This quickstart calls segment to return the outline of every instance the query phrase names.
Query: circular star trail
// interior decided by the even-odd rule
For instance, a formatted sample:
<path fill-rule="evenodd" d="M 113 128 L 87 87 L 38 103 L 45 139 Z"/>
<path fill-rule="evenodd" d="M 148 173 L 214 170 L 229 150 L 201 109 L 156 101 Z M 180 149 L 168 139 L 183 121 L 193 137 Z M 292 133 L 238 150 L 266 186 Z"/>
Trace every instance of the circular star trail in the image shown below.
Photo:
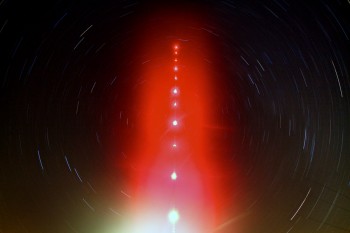
<path fill-rule="evenodd" d="M 170 1 L 161 4 L 156 1 L 41 1 L 0 0 L 0 98 L 1 102 L 0 149 L 0 232 L 72 232 L 97 233 L 128 232 L 137 222 L 141 227 L 131 233 L 149 233 L 166 224 L 174 225 L 163 232 L 198 232 L 239 233 L 253 232 L 280 233 L 328 232 L 343 233 L 350 231 L 350 154 L 349 70 L 350 4 L 348 0 L 300 1 L 283 0 L 257 1 Z M 144 200 L 163 201 L 159 208 Z"/>

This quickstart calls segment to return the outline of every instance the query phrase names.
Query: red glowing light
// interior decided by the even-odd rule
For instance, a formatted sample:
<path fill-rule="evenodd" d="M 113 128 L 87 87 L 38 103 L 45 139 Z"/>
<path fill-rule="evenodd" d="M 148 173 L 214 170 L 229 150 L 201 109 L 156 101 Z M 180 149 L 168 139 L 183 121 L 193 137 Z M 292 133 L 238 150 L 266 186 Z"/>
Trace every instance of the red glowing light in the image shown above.
<path fill-rule="evenodd" d="M 213 84 L 209 82 L 207 65 L 198 55 L 196 45 L 188 43 L 183 44 L 176 40 L 176 45 L 171 46 L 171 41 L 165 46 L 154 46 L 151 41 L 144 46 L 152 57 L 163 57 L 161 63 L 149 62 L 143 64 L 141 72 L 143 78 L 147 81 L 142 86 L 137 100 L 139 104 L 138 109 L 140 117 L 138 122 L 137 135 L 132 144 L 133 150 L 130 157 L 134 158 L 130 172 L 132 177 L 133 197 L 133 203 L 132 214 L 135 219 L 135 225 L 151 223 L 153 224 L 143 229 L 149 229 L 152 233 L 163 232 L 153 225 L 159 224 L 163 227 L 171 230 L 174 224 L 179 232 L 199 232 L 204 233 L 213 232 L 216 224 L 216 206 L 220 201 L 219 186 L 213 178 L 219 173 L 214 165 L 215 155 L 207 148 L 212 148 L 208 125 L 212 125 L 212 113 L 215 109 L 211 101 L 211 88 Z M 140 230 L 129 233 L 148 232 Z M 177 54 L 181 45 L 181 55 Z"/>

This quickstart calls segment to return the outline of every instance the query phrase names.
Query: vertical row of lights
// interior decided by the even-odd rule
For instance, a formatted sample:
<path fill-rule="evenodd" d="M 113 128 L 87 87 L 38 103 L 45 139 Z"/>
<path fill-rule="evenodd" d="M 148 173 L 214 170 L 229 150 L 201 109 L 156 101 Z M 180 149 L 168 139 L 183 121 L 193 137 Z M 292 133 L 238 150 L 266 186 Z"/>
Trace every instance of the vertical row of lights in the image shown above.
<path fill-rule="evenodd" d="M 175 44 L 174 49 L 174 65 L 173 69 L 174 73 L 173 79 L 174 85 L 171 90 L 171 105 L 174 112 L 174 116 L 171 122 L 171 127 L 175 128 L 179 127 L 179 120 L 177 119 L 177 115 L 176 113 L 179 106 L 178 99 L 179 94 L 180 96 L 180 91 L 177 85 L 176 86 L 178 79 L 178 60 L 179 46 Z M 179 220 L 180 216 L 178 210 L 174 207 L 169 211 L 168 216 L 169 222 L 172 224 L 173 228 L 173 233 L 175 233 L 175 226 L 176 224 Z M 177 174 L 175 170 L 173 170 L 170 176 L 171 179 L 174 183 L 177 179 Z M 174 136 L 174 141 L 171 148 L 175 149 L 178 147 L 177 142 L 175 137 Z"/>

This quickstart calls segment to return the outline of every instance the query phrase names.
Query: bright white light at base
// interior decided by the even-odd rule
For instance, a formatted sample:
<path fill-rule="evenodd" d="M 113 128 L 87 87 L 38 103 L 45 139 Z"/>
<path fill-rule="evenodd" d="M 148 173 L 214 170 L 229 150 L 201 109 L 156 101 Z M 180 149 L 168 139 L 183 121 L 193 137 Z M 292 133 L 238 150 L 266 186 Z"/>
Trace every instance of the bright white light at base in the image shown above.
<path fill-rule="evenodd" d="M 177 178 L 177 175 L 175 171 L 171 174 L 171 179 L 174 180 L 178 179 Z"/>
<path fill-rule="evenodd" d="M 168 214 L 168 218 L 170 222 L 170 223 L 174 224 L 178 221 L 180 217 L 178 211 L 176 209 L 172 209 Z"/>
<path fill-rule="evenodd" d="M 172 124 L 173 126 L 177 126 L 178 125 L 178 121 L 177 120 L 173 120 Z"/>

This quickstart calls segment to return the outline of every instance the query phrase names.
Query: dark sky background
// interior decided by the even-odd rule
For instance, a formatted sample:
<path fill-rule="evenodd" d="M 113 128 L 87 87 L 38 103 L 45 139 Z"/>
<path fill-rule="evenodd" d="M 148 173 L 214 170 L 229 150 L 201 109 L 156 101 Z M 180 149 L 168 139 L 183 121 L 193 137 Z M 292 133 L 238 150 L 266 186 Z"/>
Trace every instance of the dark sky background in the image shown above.
<path fill-rule="evenodd" d="M 137 132 L 138 107 L 132 104 L 142 78 L 139 69 L 145 61 L 158 59 L 148 54 L 140 42 L 149 33 L 160 33 L 152 36 L 154 44 L 165 44 L 177 38 L 200 49 L 194 38 L 182 37 L 181 31 L 199 31 L 206 37 L 213 52 L 211 57 L 203 56 L 211 65 L 213 80 L 223 87 L 212 100 L 219 100 L 215 109 L 219 123 L 236 129 L 222 132 L 217 138 L 227 150 L 216 157 L 218 164 L 223 164 L 225 198 L 220 203 L 223 208 L 221 223 L 216 232 L 231 233 L 295 233 L 326 232 L 341 233 L 350 232 L 350 127 L 349 101 L 350 27 L 350 2 L 345 0 L 314 1 L 288 0 L 254 1 L 208 1 L 165 3 L 160 4 L 150 1 L 34 1 L 0 0 L 0 163 L 0 233 L 7 233 L 77 233 L 107 233 L 118 232 L 118 226 L 126 221 L 126 210 L 132 199 L 128 195 L 130 175 L 124 168 L 132 165 L 124 144 Z M 199 20 L 180 25 L 173 31 L 171 27 L 175 19 L 184 15 L 194 15 Z M 171 16 L 159 12 L 172 12 Z"/>

